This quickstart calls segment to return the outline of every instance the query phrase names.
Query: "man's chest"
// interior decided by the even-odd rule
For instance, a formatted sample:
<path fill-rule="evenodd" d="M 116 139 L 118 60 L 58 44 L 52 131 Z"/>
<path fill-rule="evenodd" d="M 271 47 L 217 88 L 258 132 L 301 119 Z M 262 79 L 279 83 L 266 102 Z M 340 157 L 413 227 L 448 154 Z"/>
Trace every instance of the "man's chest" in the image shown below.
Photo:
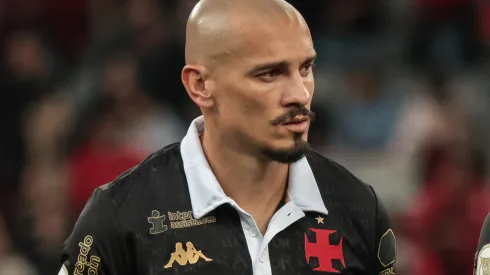
<path fill-rule="evenodd" d="M 268 232 L 263 236 L 259 233 L 233 209 L 224 207 L 214 211 L 202 219 L 194 220 L 190 211 L 168 211 L 164 213 L 152 213 L 148 220 L 147 230 L 136 233 L 135 251 L 138 273 L 142 275 L 193 274 L 275 275 L 320 274 L 366 274 L 370 256 L 358 231 L 335 220 L 326 215 L 310 213 L 292 223 L 283 229 L 273 232 L 275 227 L 280 228 L 281 224 L 271 222 Z M 270 230 L 273 234 L 268 234 Z"/>

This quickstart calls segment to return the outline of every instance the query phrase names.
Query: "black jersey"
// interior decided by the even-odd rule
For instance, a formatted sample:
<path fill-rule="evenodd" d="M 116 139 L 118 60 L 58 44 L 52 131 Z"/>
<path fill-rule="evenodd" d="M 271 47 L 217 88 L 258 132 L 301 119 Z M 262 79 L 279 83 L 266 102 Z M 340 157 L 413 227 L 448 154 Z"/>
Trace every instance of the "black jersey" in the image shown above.
<path fill-rule="evenodd" d="M 152 155 L 140 165 L 125 173 L 111 183 L 96 189 L 79 218 L 63 249 L 61 274 L 139 275 L 192 274 L 206 275 L 227 274 L 242 275 L 357 274 L 389 275 L 395 273 L 395 237 L 390 225 L 390 219 L 385 208 L 372 188 L 355 177 L 344 168 L 316 152 L 309 152 L 304 159 L 290 167 L 288 196 L 291 200 L 279 208 L 272 218 L 264 235 L 259 232 L 252 217 L 223 193 L 205 160 L 202 149 L 192 146 L 200 146 L 197 130 L 192 128 L 182 143 L 170 145 Z"/>
<path fill-rule="evenodd" d="M 490 275 L 490 213 L 489 213 L 483 225 L 481 232 L 476 255 L 475 260 L 475 264 L 474 275 Z"/>

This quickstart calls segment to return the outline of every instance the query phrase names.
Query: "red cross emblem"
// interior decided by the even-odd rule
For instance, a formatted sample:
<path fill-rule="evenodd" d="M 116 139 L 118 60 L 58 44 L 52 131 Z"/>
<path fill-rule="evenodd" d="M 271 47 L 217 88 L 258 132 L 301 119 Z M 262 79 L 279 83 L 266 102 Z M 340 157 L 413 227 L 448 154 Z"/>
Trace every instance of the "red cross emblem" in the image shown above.
<path fill-rule="evenodd" d="M 338 232 L 334 230 L 322 229 L 318 229 L 310 228 L 311 231 L 315 232 L 316 236 L 316 243 L 309 242 L 306 232 L 305 234 L 305 248 L 306 260 L 308 264 L 311 257 L 316 257 L 320 265 L 312 270 L 321 271 L 335 273 L 339 273 L 341 272 L 333 268 L 332 264 L 332 260 L 336 259 L 340 260 L 344 268 L 345 266 L 343 251 L 342 247 L 343 241 L 342 237 L 338 245 L 334 245 L 330 244 L 329 236 L 333 233 Z"/>

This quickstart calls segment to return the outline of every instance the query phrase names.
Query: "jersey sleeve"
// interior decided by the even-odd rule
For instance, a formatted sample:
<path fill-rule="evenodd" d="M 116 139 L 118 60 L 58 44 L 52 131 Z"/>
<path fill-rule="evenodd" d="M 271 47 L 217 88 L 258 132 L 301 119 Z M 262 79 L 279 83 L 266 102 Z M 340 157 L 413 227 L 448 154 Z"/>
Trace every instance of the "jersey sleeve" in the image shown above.
<path fill-rule="evenodd" d="M 375 243 L 376 247 L 376 257 L 374 265 L 375 272 L 371 274 L 382 275 L 395 275 L 396 255 L 396 240 L 391 224 L 391 219 L 387 210 L 387 209 L 378 197 L 377 202 L 376 233 L 376 239 Z"/>
<path fill-rule="evenodd" d="M 117 213 L 112 202 L 108 197 L 107 192 L 99 188 L 95 190 L 81 214 L 71 234 L 64 244 L 62 252 L 62 266 L 58 275 L 124 275 L 130 270 L 128 266 L 128 254 L 124 240 L 123 230 L 117 217 Z"/>
<path fill-rule="evenodd" d="M 490 270 L 490 212 L 487 216 L 482 228 L 480 236 L 475 259 L 474 272 L 475 275 L 482 275 L 487 274 L 486 271 Z"/>

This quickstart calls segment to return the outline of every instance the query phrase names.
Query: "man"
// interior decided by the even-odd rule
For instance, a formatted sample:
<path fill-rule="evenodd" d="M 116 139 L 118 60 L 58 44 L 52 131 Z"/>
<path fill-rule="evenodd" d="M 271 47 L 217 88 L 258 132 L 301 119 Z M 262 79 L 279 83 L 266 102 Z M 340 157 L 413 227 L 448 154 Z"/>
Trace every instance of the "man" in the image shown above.
<path fill-rule="evenodd" d="M 475 266 L 474 275 L 490 275 L 490 213 L 489 213 L 483 225 L 479 241 L 475 261 Z"/>
<path fill-rule="evenodd" d="M 113 182 L 96 189 L 63 249 L 61 274 L 102 274 L 106 275 L 141 274 L 282 274 L 394 274 L 395 256 L 395 239 L 387 213 L 371 187 L 361 182 L 343 168 L 310 149 L 306 140 L 313 114 L 309 109 L 314 88 L 312 66 L 316 55 L 308 27 L 299 13 L 284 0 L 201 0 L 190 14 L 187 31 L 186 64 L 181 77 L 189 96 L 201 109 L 203 116 L 195 120 L 181 143 L 168 146 L 152 155 L 140 165 L 122 175 Z"/>

